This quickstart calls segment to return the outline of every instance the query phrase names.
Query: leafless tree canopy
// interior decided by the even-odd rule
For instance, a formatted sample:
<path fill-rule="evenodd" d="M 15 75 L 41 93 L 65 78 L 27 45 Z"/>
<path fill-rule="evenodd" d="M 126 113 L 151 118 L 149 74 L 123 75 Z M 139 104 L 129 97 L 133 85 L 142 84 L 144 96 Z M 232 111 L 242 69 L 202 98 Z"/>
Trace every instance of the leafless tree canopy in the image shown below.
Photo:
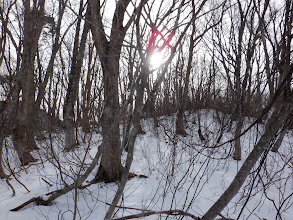
<path fill-rule="evenodd" d="M 153 215 L 175 216 L 181 218 L 188 216 L 194 219 L 214 219 L 218 217 L 225 219 L 222 212 L 252 174 L 256 172 L 255 181 L 264 186 L 264 192 L 273 179 L 262 177 L 261 173 L 267 171 L 266 160 L 270 150 L 278 154 L 286 134 L 292 130 L 291 120 L 293 107 L 292 78 L 293 69 L 292 46 L 293 2 L 289 0 L 276 1 L 264 0 L 180 0 L 33 0 L 2 0 L 0 5 L 0 178 L 15 192 L 11 179 L 17 181 L 22 170 L 48 162 L 53 166 L 61 182 L 58 189 L 43 196 L 33 198 L 13 210 L 17 211 L 33 202 L 42 205 L 47 205 L 68 192 L 84 188 L 100 182 L 119 182 L 119 186 L 104 219 L 115 217 L 115 210 L 133 208 L 119 206 L 128 178 L 138 175 L 129 172 L 133 161 L 138 136 L 147 133 L 141 122 L 145 119 L 152 121 L 152 129 L 162 129 L 170 144 L 171 157 L 167 175 L 173 176 L 176 169 L 176 157 L 189 152 L 190 159 L 186 163 L 187 170 L 181 170 L 182 181 L 171 185 L 190 184 L 188 190 L 192 187 L 199 188 L 202 183 L 195 177 L 191 184 L 184 181 L 198 155 L 206 155 L 202 166 L 203 176 L 208 174 L 210 161 L 227 161 L 231 158 L 244 162 L 229 186 L 207 212 L 201 215 L 190 208 L 195 200 L 186 197 L 183 207 L 170 206 L 170 210 L 137 210 L 137 214 L 122 217 L 117 219 L 130 219 Z M 256 128 L 253 146 L 247 156 L 243 156 L 244 136 Z M 213 118 L 217 125 L 213 131 L 209 129 L 203 109 L 213 112 Z M 75 171 L 69 170 L 62 165 L 65 160 L 71 167 L 73 158 L 78 158 Z M 175 118 L 174 128 L 162 119 L 168 116 Z M 275 204 L 278 219 L 282 219 L 282 207 Z M 188 142 L 190 136 L 200 140 L 197 144 Z M 282 162 L 289 165 L 292 158 L 288 155 Z M 89 153 L 93 148 L 97 150 L 94 157 L 90 157 Z M 94 136 L 100 137 L 100 143 L 93 143 Z M 280 202 L 292 201 L 292 194 Z M 179 149 L 176 144 L 181 141 L 185 147 Z M 189 124 L 197 125 L 190 133 Z M 250 183 L 244 188 L 255 187 L 254 182 Z M 248 201 L 251 193 L 242 197 Z M 240 216 L 247 202 L 243 202 Z M 176 197 L 177 190 L 176 186 L 172 196 Z M 93 174 L 93 178 L 87 182 L 87 178 Z M 76 218 L 76 208 L 73 212 Z M 221 152 L 221 159 L 217 156 Z"/>

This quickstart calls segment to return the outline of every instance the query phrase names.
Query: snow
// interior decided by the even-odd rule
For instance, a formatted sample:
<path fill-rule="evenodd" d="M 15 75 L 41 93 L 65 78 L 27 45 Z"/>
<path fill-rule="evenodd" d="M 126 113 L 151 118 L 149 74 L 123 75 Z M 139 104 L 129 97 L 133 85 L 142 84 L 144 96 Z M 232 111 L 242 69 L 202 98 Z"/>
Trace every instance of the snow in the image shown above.
<path fill-rule="evenodd" d="M 133 177 L 127 183 L 120 206 L 150 210 L 158 210 L 181 209 L 197 216 L 202 216 L 220 196 L 229 185 L 263 131 L 263 125 L 258 125 L 245 134 L 241 139 L 243 150 L 242 161 L 235 161 L 229 156 L 232 152 L 233 145 L 229 143 L 217 148 L 207 148 L 202 146 L 215 146 L 220 126 L 216 119 L 214 110 L 200 110 L 202 133 L 206 136 L 207 140 L 203 142 L 199 140 L 197 132 L 198 128 L 197 117 L 198 112 L 186 113 L 188 137 L 175 136 L 175 116 L 160 117 L 160 128 L 153 128 L 152 119 L 143 120 L 143 127 L 147 134 L 137 136 L 133 163 L 131 168 L 131 172 L 148 176 L 148 178 Z M 62 147 L 64 138 L 62 133 L 55 133 L 45 141 L 37 141 L 41 149 L 34 156 L 43 158 L 38 163 L 20 169 L 15 159 L 15 152 L 8 137 L 6 141 L 10 168 L 6 165 L 6 169 L 14 170 L 15 177 L 11 176 L 10 183 L 16 192 L 15 196 L 5 180 L 0 180 L 0 219 L 18 220 L 33 219 L 72 219 L 76 211 L 76 219 L 103 219 L 108 208 L 107 203 L 111 203 L 118 187 L 116 183 L 102 183 L 94 184 L 85 189 L 70 192 L 54 201 L 50 206 L 38 206 L 33 203 L 16 212 L 8 211 L 34 197 L 42 196 L 46 198 L 46 193 L 62 188 L 64 182 L 71 183 L 81 170 L 80 165 L 84 160 L 87 167 L 94 156 L 101 141 L 101 136 L 95 133 L 91 136 L 86 135 L 79 131 L 80 147 L 73 152 L 68 153 L 63 151 Z M 293 138 L 290 130 L 283 141 L 279 153 L 269 153 L 265 163 L 266 168 L 260 170 L 251 190 L 250 186 L 257 172 L 258 163 L 239 192 L 222 212 L 224 216 L 236 219 L 246 201 L 247 195 L 251 195 L 239 219 L 275 219 L 277 214 L 276 207 L 282 205 L 281 212 L 282 219 L 288 220 L 293 219 L 292 193 L 293 189 L 292 146 Z M 116 210 L 116 217 L 124 216 L 141 212 L 137 210 L 121 208 Z M 225 129 L 221 143 L 233 138 L 233 134 Z M 166 219 L 167 215 L 151 215 L 144 219 Z M 168 216 L 168 219 L 183 219 L 179 216 Z M 246 119 L 245 125 L 249 126 L 253 119 Z M 92 179 L 97 169 L 88 177 L 88 181 Z"/>

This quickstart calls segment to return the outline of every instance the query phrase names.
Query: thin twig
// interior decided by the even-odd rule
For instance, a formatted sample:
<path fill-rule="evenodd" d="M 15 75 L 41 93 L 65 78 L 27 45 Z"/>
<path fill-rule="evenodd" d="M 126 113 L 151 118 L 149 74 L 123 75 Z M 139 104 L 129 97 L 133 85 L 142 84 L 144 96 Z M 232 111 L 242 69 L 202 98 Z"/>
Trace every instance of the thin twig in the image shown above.
<path fill-rule="evenodd" d="M 16 193 L 14 188 L 9 181 L 9 179 L 6 179 L 6 182 L 11 189 L 12 189 L 13 195 L 14 197 Z"/>

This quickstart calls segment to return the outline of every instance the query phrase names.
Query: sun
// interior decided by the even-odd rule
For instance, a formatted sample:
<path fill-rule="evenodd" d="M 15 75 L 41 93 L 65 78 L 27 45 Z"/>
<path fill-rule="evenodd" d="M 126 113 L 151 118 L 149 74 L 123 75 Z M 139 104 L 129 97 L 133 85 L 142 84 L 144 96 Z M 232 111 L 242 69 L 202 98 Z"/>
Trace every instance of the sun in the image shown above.
<path fill-rule="evenodd" d="M 160 67 L 163 62 L 163 54 L 160 52 L 155 52 L 151 55 L 150 60 L 150 64 L 153 69 L 156 69 Z"/>

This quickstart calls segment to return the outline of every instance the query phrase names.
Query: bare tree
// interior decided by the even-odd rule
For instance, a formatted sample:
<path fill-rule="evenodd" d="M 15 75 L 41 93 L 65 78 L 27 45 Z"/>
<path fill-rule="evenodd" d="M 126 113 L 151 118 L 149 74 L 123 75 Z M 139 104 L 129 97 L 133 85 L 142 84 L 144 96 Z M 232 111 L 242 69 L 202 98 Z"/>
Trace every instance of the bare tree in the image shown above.
<path fill-rule="evenodd" d="M 281 78 L 279 85 L 274 95 L 268 104 L 267 109 L 269 109 L 274 106 L 274 111 L 267 121 L 264 132 L 257 144 L 256 144 L 239 171 L 230 185 L 222 195 L 204 215 L 201 219 L 214 219 L 237 193 L 243 184 L 250 172 L 264 152 L 268 150 L 272 143 L 286 123 L 286 121 L 291 116 L 293 108 L 292 103 L 292 99 L 293 95 L 288 86 L 291 83 L 293 70 L 293 64 L 290 58 L 292 45 L 290 44 L 292 37 L 292 30 L 290 24 L 290 14 L 292 11 L 292 1 L 286 1 L 284 9 L 284 18 L 283 16 L 281 39 L 275 39 L 276 45 L 272 45 L 280 50 L 274 50 L 274 64 L 273 64 L 279 73 Z M 264 14 L 269 3 L 267 0 L 264 8 L 264 12 L 260 17 L 260 29 L 262 33 L 266 31 L 265 25 Z M 263 117 L 264 113 L 260 116 Z M 281 65 L 285 63 L 287 65 Z"/>
<path fill-rule="evenodd" d="M 58 117 L 62 108 L 65 125 L 65 149 L 71 151 L 61 155 L 70 155 L 85 154 L 83 160 L 67 172 L 54 148 L 64 149 L 63 145 L 59 148 L 51 142 L 48 150 L 52 157 L 48 158 L 57 170 L 61 183 L 58 189 L 43 196 L 33 198 L 14 209 L 16 211 L 33 202 L 42 205 L 47 205 L 61 196 L 73 190 L 75 194 L 74 218 L 76 219 L 78 191 L 98 181 L 117 182 L 118 188 L 104 218 L 112 218 L 116 208 L 126 208 L 119 205 L 127 182 L 134 154 L 135 143 L 141 130 L 141 118 L 148 107 L 155 120 L 159 114 L 175 113 L 179 107 L 175 133 L 173 126 L 161 124 L 156 130 L 163 131 L 172 143 L 165 156 L 169 163 L 166 167 L 166 185 L 160 185 L 164 192 L 172 191 L 172 199 L 169 210 L 164 211 L 141 210 L 146 212 L 120 218 L 128 219 L 160 214 L 187 216 L 197 219 L 195 215 L 188 213 L 207 181 L 203 180 L 209 169 L 215 151 L 222 154 L 220 146 L 207 146 L 211 143 L 208 136 L 201 133 L 201 127 L 208 129 L 201 113 L 197 113 L 200 139 L 205 141 L 205 145 L 195 145 L 177 134 L 186 135 L 184 120 L 184 114 L 190 99 L 194 108 L 216 108 L 221 133 L 213 138 L 218 145 L 223 135 L 226 121 L 232 108 L 237 122 L 233 140 L 229 140 L 224 144 L 235 141 L 234 159 L 241 159 L 240 137 L 271 112 L 263 133 L 229 187 L 202 218 L 212 219 L 221 214 L 222 210 L 239 191 L 247 177 L 262 155 L 264 159 L 273 142 L 278 137 L 275 147 L 277 150 L 287 130 L 287 121 L 291 117 L 293 108 L 292 102 L 293 96 L 291 89 L 293 66 L 291 58 L 292 20 L 292 3 L 288 0 L 280 12 L 280 24 L 268 18 L 267 11 L 271 10 L 269 0 L 259 1 L 230 1 L 227 9 L 226 1 L 208 5 L 208 0 L 203 0 L 197 3 L 191 0 L 175 1 L 144 1 L 116 0 L 113 17 L 109 18 L 106 11 L 109 1 L 78 1 L 79 11 L 76 15 L 74 8 L 70 8 L 66 1 L 59 1 L 59 15 L 56 27 L 52 28 L 51 40 L 52 52 L 47 61 L 43 61 L 39 43 L 45 20 L 49 19 L 44 8 L 44 0 L 33 1 L 33 7 L 27 6 L 29 15 L 23 16 L 34 21 L 32 28 L 24 20 L 23 36 L 18 47 L 16 43 L 15 49 L 19 52 L 17 64 L 14 68 L 16 74 L 4 104 L 5 113 L 0 112 L 1 121 L 0 128 L 0 178 L 7 178 L 2 165 L 2 148 L 8 127 L 16 121 L 13 136 L 15 146 L 27 146 L 31 142 L 35 148 L 34 138 L 36 127 L 34 120 L 30 123 L 22 116 L 33 116 L 29 105 L 34 106 L 34 110 L 42 108 Z M 81 116 L 84 133 L 94 130 L 98 133 L 101 125 L 102 142 L 93 158 L 89 155 L 90 143 L 87 148 L 73 149 L 77 142 L 77 127 Z M 271 92 L 266 107 L 252 125 L 242 133 L 246 105 L 258 95 L 257 99 L 264 99 L 262 94 L 254 94 L 263 90 Z M 69 26 L 76 26 L 72 32 L 75 38 L 63 41 L 61 22 L 65 8 L 69 8 L 74 14 Z M 204 51 L 212 51 L 212 56 L 203 55 L 198 68 L 194 64 L 196 44 L 212 31 L 211 45 L 204 44 Z M 158 68 L 154 68 L 149 61 L 155 52 L 163 52 L 165 60 Z M 5 23 L 5 16 L 0 14 L 5 41 L 11 38 Z M 22 149 L 27 154 L 23 165 L 35 160 L 31 154 L 32 147 Z M 8 69 L 13 60 L 8 60 L 6 55 L 0 51 L 0 64 L 5 63 Z M 175 180 L 176 172 L 176 162 L 184 163 L 187 171 L 178 171 L 179 178 Z M 99 167 L 94 179 L 88 184 L 84 183 L 98 164 Z M 179 204 L 176 199 L 182 185 L 187 191 Z M 44 20 L 40 25 L 32 13 L 41 13 Z M 196 162 L 200 154 L 205 160 L 198 171 Z M 119 123 L 125 123 L 122 145 Z M 231 154 L 223 149 L 223 158 L 216 158 L 223 162 Z M 124 147 L 127 149 L 126 160 L 123 165 L 121 158 Z M 280 26 L 281 33 L 272 33 L 273 25 Z M 164 198 L 160 205 L 162 210 L 168 201 Z M 177 143 L 179 139 L 183 143 L 182 149 Z M 46 70 L 42 72 L 44 63 L 48 64 Z M 261 79 L 265 70 L 267 79 Z M 95 120 L 96 128 L 89 123 Z M 222 74 L 221 82 L 215 81 Z M 162 161 L 158 161 L 158 166 L 163 166 Z M 35 38 L 29 40 L 26 34 Z M 85 68 L 81 67 L 85 63 L 89 64 Z M 19 118 L 12 117 L 15 112 Z M 267 57 L 260 57 L 263 52 Z M 219 103 L 227 105 L 215 106 Z M 168 129 L 172 130 L 172 138 Z M 182 161 L 183 155 L 187 162 Z M 81 133 L 86 137 L 91 135 Z M 9 45 L 15 44 L 10 40 Z M 192 135 L 197 133 L 191 130 Z"/>
<path fill-rule="evenodd" d="M 81 75 L 81 69 L 82 67 L 87 38 L 90 27 L 88 21 L 90 18 L 88 10 L 85 17 L 85 22 L 83 26 L 83 29 L 81 37 L 79 41 L 81 27 L 82 15 L 84 8 L 83 1 L 81 0 L 80 3 L 79 15 L 77 23 L 76 31 L 75 35 L 73 53 L 71 61 L 71 69 L 69 75 L 69 79 L 68 88 L 66 91 L 66 98 L 65 98 L 63 114 L 65 125 L 65 149 L 70 150 L 74 149 L 77 143 L 74 131 L 75 126 L 74 123 L 75 114 L 74 113 L 74 107 L 78 99 L 79 87 L 79 82 Z"/>
<path fill-rule="evenodd" d="M 122 45 L 125 37 L 126 32 L 133 20 L 133 15 L 126 24 L 127 25 L 123 26 L 124 19 L 130 0 L 121 0 L 117 2 L 112 21 L 111 33 L 109 37 L 107 36 L 103 22 L 102 5 L 100 1 L 89 1 L 89 5 L 91 13 L 91 30 L 93 37 L 95 46 L 100 59 L 103 72 L 104 92 L 104 106 L 102 120 L 102 130 L 103 142 L 101 146 L 102 156 L 100 165 L 96 180 L 104 180 L 108 182 L 119 180 L 122 174 L 121 156 L 120 133 L 118 121 L 116 117 L 119 113 L 119 98 L 118 87 L 119 65 Z"/>
<path fill-rule="evenodd" d="M 215 29 L 215 36 L 217 37 L 216 48 L 220 55 L 219 59 L 226 73 L 227 83 L 228 87 L 227 90 L 233 92 L 230 94 L 232 102 L 230 105 L 234 105 L 232 113 L 232 121 L 236 121 L 236 126 L 234 135 L 235 137 L 235 141 L 233 158 L 236 160 L 241 160 L 241 144 L 240 140 L 244 121 L 244 117 L 247 111 L 245 106 L 250 106 L 251 87 L 250 82 L 253 73 L 256 60 L 255 55 L 256 46 L 260 40 L 260 33 L 262 29 L 262 22 L 257 22 L 255 7 L 252 1 L 237 1 L 234 5 L 234 1 L 230 1 L 229 14 L 230 24 L 227 26 L 230 31 L 228 40 L 227 37 L 224 33 L 225 28 L 225 24 L 222 24 Z M 265 16 L 268 6 L 267 0 L 261 15 L 261 18 Z M 220 27 L 222 31 L 218 31 Z"/>
<path fill-rule="evenodd" d="M 12 131 L 14 145 L 20 159 L 22 166 L 37 160 L 30 154 L 31 150 L 37 149 L 37 147 L 34 139 L 35 127 L 34 112 L 35 114 L 35 91 L 36 93 L 34 63 L 38 48 L 38 42 L 44 25 L 48 23 L 54 23 L 53 19 L 45 15 L 45 1 L 41 0 L 34 2 L 31 8 L 31 1 L 24 1 L 24 7 L 23 36 L 21 40 L 21 45 L 17 46 L 15 45 L 18 52 L 19 69 L 17 69 L 13 89 L 7 100 L 9 104 L 6 113 L 6 121 L 7 129 Z M 22 90 L 22 102 L 19 101 L 20 93 Z M 22 44 L 22 52 L 20 50 Z"/>

